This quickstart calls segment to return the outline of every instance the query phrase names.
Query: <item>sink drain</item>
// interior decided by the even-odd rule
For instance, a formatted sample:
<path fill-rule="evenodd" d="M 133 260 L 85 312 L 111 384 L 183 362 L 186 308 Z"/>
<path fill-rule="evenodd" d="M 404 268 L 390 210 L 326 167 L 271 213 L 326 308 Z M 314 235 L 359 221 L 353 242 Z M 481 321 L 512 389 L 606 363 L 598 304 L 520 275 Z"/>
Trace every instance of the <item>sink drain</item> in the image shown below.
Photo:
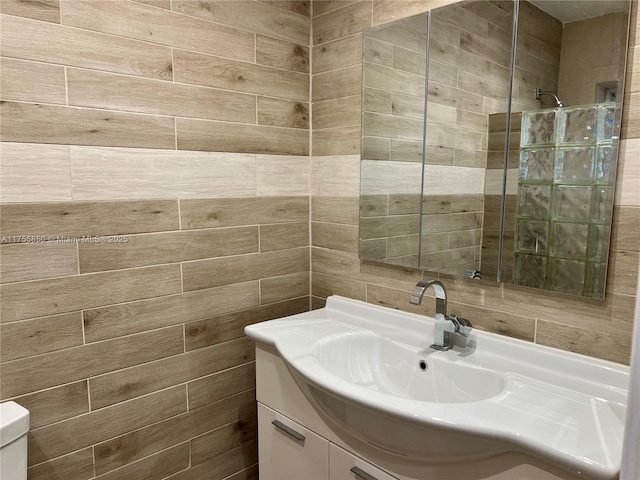
<path fill-rule="evenodd" d="M 419 363 L 419 367 L 422 371 L 426 371 L 428 367 L 428 366 L 425 360 L 420 360 Z"/>

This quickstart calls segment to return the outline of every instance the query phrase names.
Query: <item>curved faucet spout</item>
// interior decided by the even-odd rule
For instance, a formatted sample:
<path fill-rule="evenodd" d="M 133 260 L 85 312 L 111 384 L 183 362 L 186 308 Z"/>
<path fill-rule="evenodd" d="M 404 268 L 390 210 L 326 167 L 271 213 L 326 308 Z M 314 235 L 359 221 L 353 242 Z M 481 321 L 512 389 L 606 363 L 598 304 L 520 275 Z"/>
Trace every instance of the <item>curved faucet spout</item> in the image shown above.
<path fill-rule="evenodd" d="M 457 316 L 447 314 L 447 299 L 446 290 L 443 284 L 439 280 L 423 279 L 417 284 L 412 293 L 410 299 L 410 303 L 416 305 L 420 305 L 426 291 L 429 287 L 433 287 L 436 295 L 436 309 L 434 331 L 434 343 L 429 347 L 437 350 L 448 350 L 452 348 L 451 334 L 458 334 L 467 337 L 471 331 L 472 327 L 471 323 L 467 320 Z"/>
<path fill-rule="evenodd" d="M 447 303 L 446 290 L 441 281 L 430 279 L 425 279 L 418 282 L 411 295 L 410 303 L 416 305 L 420 305 L 423 297 L 427 289 L 432 286 L 434 289 L 436 296 L 436 317 L 443 316 L 444 318 L 447 314 Z"/>

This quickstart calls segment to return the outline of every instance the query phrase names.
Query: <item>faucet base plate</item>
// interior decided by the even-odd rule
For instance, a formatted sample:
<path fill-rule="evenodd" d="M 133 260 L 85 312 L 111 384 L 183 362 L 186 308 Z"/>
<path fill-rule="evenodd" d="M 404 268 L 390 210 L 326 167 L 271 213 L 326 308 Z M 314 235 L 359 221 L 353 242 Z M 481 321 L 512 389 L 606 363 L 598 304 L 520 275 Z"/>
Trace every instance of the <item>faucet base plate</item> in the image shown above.
<path fill-rule="evenodd" d="M 446 345 L 441 345 L 433 344 L 429 346 L 431 347 L 430 348 L 441 351 L 447 351 L 451 349 L 453 347 Z"/>

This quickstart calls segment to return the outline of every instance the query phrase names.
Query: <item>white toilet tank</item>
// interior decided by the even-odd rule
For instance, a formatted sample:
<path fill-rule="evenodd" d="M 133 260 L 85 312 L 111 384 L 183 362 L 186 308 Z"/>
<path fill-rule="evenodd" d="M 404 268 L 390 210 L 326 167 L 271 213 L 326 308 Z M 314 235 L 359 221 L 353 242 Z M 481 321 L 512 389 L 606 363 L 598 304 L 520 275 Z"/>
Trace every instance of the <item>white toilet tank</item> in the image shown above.
<path fill-rule="evenodd" d="M 15 402 L 9 401 L 0 404 L 0 480 L 27 480 L 27 434 L 29 427 L 29 411 Z"/>

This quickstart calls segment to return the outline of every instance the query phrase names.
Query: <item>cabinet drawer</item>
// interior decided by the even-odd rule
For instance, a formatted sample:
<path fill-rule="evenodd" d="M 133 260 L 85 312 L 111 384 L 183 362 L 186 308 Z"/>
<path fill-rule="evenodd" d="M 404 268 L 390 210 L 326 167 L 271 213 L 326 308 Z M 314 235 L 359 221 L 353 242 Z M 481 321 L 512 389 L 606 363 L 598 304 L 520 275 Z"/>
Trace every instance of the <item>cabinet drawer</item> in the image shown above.
<path fill-rule="evenodd" d="M 258 402 L 258 436 L 260 480 L 329 480 L 329 442 L 301 425 Z"/>
<path fill-rule="evenodd" d="M 339 447 L 334 444 L 330 444 L 330 480 L 397 480 L 397 478 L 387 473 L 364 460 Z"/>

